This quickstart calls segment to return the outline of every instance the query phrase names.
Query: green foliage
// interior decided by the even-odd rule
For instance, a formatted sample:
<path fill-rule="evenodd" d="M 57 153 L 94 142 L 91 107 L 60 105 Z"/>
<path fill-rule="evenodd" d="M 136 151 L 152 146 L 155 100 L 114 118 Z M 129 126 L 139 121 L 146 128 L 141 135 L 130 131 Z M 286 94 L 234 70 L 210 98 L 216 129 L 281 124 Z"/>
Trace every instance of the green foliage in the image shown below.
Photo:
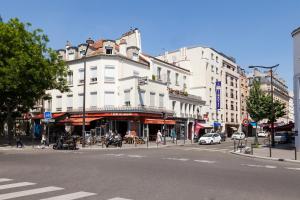
<path fill-rule="evenodd" d="M 279 100 L 274 100 L 273 104 L 271 95 L 267 94 L 264 94 L 260 88 L 260 84 L 258 81 L 254 80 L 253 82 L 253 86 L 251 87 L 249 97 L 248 97 L 246 102 L 247 106 L 247 111 L 252 119 L 256 122 L 258 122 L 263 119 L 268 119 L 270 123 L 271 122 L 273 121 L 274 122 L 279 118 L 285 115 L 285 105 L 278 101 Z M 275 115 L 273 117 L 272 111 L 272 107 L 273 107 Z"/>
<path fill-rule="evenodd" d="M 40 99 L 44 95 L 46 90 L 53 89 L 57 89 L 61 91 L 67 91 L 66 76 L 66 68 L 63 61 L 59 60 L 55 51 L 47 47 L 48 38 L 40 28 L 32 31 L 27 30 L 32 26 L 28 23 L 24 24 L 17 19 L 12 19 L 6 23 L 0 23 L 0 98 L 1 111 L 3 106 L 11 110 L 17 110 L 22 112 L 32 108 L 36 101 Z"/>
<path fill-rule="evenodd" d="M 7 23 L 3 22 L 0 23 L 0 119 L 3 123 L 3 120 L 6 116 L 13 117 L 13 113 L 21 113 L 33 108 L 34 104 L 45 95 L 46 90 L 55 89 L 62 91 L 67 91 L 68 89 L 66 82 L 67 70 L 65 63 L 59 59 L 56 52 L 47 46 L 48 38 L 41 29 L 30 30 L 31 24 L 27 23 L 25 24 L 16 19 L 10 19 Z"/>
<path fill-rule="evenodd" d="M 261 120 L 265 118 L 265 109 L 263 105 L 264 104 L 265 96 L 262 91 L 260 87 L 260 83 L 254 79 L 253 84 L 250 90 L 249 96 L 246 101 L 247 108 L 247 112 L 248 112 L 252 120 L 256 121 L 254 122 L 258 122 Z"/>

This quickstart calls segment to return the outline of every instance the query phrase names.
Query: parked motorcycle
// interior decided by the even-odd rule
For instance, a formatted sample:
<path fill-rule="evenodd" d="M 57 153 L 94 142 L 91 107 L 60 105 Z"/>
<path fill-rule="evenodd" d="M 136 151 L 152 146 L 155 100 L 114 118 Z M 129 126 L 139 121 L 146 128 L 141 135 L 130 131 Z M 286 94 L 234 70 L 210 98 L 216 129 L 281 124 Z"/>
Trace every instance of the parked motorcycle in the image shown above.
<path fill-rule="evenodd" d="M 122 147 L 122 138 L 120 134 L 114 135 L 115 134 L 111 134 L 106 136 L 105 143 L 106 147 L 110 147 L 108 146 L 111 145 L 118 147 Z"/>
<path fill-rule="evenodd" d="M 77 137 L 71 137 L 61 136 L 56 142 L 53 146 L 53 149 L 58 150 L 75 150 L 77 149 L 76 145 L 77 141 Z"/>

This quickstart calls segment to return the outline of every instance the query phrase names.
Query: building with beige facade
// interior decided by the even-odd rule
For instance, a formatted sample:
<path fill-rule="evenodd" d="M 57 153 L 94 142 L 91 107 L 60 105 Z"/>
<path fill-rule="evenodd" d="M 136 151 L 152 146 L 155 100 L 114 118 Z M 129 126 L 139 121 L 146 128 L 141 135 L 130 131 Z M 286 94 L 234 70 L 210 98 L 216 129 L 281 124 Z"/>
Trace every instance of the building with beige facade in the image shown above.
<path fill-rule="evenodd" d="M 286 84 L 285 80 L 284 80 L 277 75 L 279 74 L 273 73 L 273 100 L 277 100 L 285 105 L 285 112 L 286 114 L 282 117 L 278 119 L 277 118 L 277 123 L 284 124 L 288 123 L 289 101 L 290 99 L 287 85 Z M 250 84 L 250 86 L 254 79 L 258 80 L 261 84 L 261 88 L 263 92 L 267 94 L 271 94 L 271 72 L 269 71 L 261 71 L 258 69 L 253 69 L 253 71 L 252 72 L 248 74 L 249 84 Z M 267 120 L 262 121 L 267 123 Z"/>
<path fill-rule="evenodd" d="M 248 79 L 246 73 L 244 69 L 240 67 L 238 67 L 238 70 L 240 82 L 240 113 L 240 120 L 243 121 L 244 119 L 248 119 L 247 107 L 246 102 L 247 98 L 249 95 Z"/>
<path fill-rule="evenodd" d="M 191 94 L 203 97 L 203 99 L 206 103 L 201 109 L 200 113 L 205 122 L 203 122 L 203 126 L 214 126 L 215 129 L 219 129 L 226 132 L 229 136 L 239 128 L 241 122 L 240 101 L 240 82 L 238 70 L 238 67 L 234 58 L 228 56 L 212 48 L 199 46 L 192 47 L 184 47 L 174 51 L 166 52 L 164 54 L 156 57 L 166 62 L 171 63 L 179 67 L 189 70 L 192 74 L 189 80 L 190 89 L 189 89 Z"/>

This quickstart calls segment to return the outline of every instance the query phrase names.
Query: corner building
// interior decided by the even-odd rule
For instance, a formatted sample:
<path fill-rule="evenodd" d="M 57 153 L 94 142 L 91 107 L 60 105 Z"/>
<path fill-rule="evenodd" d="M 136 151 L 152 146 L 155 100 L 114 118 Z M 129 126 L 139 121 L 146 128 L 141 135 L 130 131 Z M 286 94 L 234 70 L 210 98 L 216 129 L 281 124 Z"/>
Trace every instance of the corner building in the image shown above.
<path fill-rule="evenodd" d="M 168 134 L 170 134 L 170 130 L 175 128 L 178 140 L 184 137 L 191 139 L 195 120 L 200 117 L 199 110 L 205 104 L 200 95 L 192 95 L 190 88 L 191 73 L 189 69 L 180 67 L 143 53 L 141 49 L 141 35 L 138 29 L 134 29 L 122 35 L 119 39 L 113 40 L 98 40 L 88 49 L 86 58 L 83 58 L 86 48 L 86 44 L 80 44 L 73 47 L 69 41 L 65 48 L 58 50 L 60 58 L 66 61 L 68 68 L 68 73 L 67 80 L 71 91 L 63 94 L 56 90 L 52 90 L 47 92 L 53 99 L 47 101 L 45 107 L 47 111 L 51 111 L 57 115 L 65 115 L 68 117 L 56 122 L 63 127 L 66 123 L 72 125 L 72 133 L 81 135 L 83 101 L 84 71 L 84 61 L 86 61 L 86 127 L 87 131 L 95 131 L 99 130 L 102 134 L 110 130 L 118 132 L 123 136 L 128 132 L 136 136 L 145 137 L 149 134 L 149 140 L 155 140 L 157 131 L 163 129 L 164 124 Z"/>

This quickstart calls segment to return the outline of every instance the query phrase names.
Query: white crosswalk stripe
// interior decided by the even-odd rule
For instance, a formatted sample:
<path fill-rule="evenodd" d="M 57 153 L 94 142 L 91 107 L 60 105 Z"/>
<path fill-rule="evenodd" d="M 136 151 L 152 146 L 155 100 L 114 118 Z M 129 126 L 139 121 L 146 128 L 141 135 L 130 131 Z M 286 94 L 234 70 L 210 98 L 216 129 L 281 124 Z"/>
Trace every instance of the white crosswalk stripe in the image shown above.
<path fill-rule="evenodd" d="M 61 190 L 63 190 L 63 188 L 51 186 L 47 187 L 46 187 L 34 189 L 26 190 L 15 192 L 8 193 L 4 194 L 0 194 L 0 200 L 4 200 L 16 198 L 21 197 L 28 196 L 36 194 L 40 194 L 43 193 L 56 191 Z"/>
<path fill-rule="evenodd" d="M 287 169 L 291 170 L 295 170 L 300 171 L 300 168 L 296 168 L 288 167 L 284 167 Z"/>
<path fill-rule="evenodd" d="M 117 197 L 113 198 L 107 200 L 131 200 L 133 199 L 128 199 Z"/>
<path fill-rule="evenodd" d="M 275 169 L 277 168 L 277 166 L 269 165 L 263 165 L 249 164 L 240 164 L 243 166 L 253 167 L 260 168 Z"/>
<path fill-rule="evenodd" d="M 216 163 L 216 161 L 204 160 L 193 160 L 196 162 L 202 163 L 206 163 L 211 164 Z"/>
<path fill-rule="evenodd" d="M 50 198 L 40 199 L 43 200 L 73 200 L 82 198 L 92 196 L 97 194 L 93 193 L 86 192 L 80 191 L 82 192 L 77 192 L 63 195 L 51 197 Z"/>
<path fill-rule="evenodd" d="M 25 182 L 21 182 L 17 183 L 14 183 L 2 185 L 0 185 L 0 190 L 8 189 L 13 188 L 22 187 L 31 185 L 35 185 L 37 183 Z"/>
<path fill-rule="evenodd" d="M 14 179 L 1 178 L 0 177 L 0 182 L 4 182 L 11 181 Z"/>

